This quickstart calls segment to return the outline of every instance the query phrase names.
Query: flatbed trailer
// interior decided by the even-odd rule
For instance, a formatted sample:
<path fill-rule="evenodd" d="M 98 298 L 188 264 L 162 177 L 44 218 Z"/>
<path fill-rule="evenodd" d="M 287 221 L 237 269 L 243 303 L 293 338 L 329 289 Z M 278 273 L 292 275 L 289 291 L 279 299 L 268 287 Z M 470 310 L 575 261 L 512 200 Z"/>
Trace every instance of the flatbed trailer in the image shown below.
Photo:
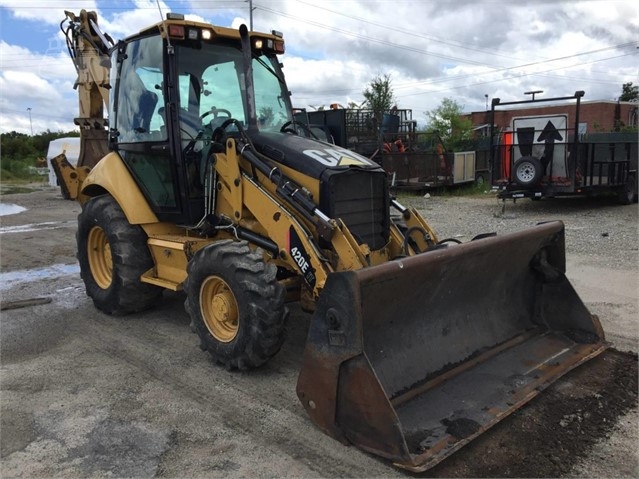
<path fill-rule="evenodd" d="M 531 198 L 536 199 L 578 195 L 593 196 L 612 193 L 617 195 L 620 202 L 626 204 L 637 201 L 637 133 L 598 133 L 586 134 L 580 131 L 579 106 L 583 91 L 577 91 L 573 96 L 506 102 L 501 102 L 499 98 L 493 98 L 491 112 L 491 146 L 492 184 L 498 191 L 498 198 L 505 199 Z M 500 106 L 527 104 L 563 100 L 576 100 L 575 112 L 572 119 L 568 114 L 525 116 L 513 117 L 509 127 L 498 131 L 495 125 L 495 109 Z"/>

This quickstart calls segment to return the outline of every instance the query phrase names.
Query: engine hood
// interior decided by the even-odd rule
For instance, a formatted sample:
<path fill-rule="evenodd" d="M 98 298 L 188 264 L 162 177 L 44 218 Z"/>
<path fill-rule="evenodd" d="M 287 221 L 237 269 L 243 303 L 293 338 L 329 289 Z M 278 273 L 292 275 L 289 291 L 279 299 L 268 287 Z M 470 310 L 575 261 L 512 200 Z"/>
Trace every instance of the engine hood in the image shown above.
<path fill-rule="evenodd" d="M 359 169 L 384 171 L 379 164 L 354 152 L 329 143 L 288 133 L 270 132 L 258 132 L 250 135 L 254 145 L 259 152 L 275 161 L 293 169 L 302 172 L 306 175 L 319 179 L 326 170 L 338 170 Z"/>

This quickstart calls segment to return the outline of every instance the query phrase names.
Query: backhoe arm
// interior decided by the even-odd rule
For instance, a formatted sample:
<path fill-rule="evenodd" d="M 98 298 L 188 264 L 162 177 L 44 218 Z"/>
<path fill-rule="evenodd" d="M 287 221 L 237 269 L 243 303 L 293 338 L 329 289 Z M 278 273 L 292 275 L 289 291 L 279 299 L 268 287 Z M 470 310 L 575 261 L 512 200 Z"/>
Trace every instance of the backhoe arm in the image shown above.
<path fill-rule="evenodd" d="M 96 12 L 81 10 L 79 17 L 71 12 L 65 11 L 66 18 L 61 24 L 61 28 L 66 37 L 68 50 L 78 75 L 74 88 L 78 90 L 79 100 L 79 117 L 75 119 L 75 123 L 82 127 L 97 128 L 103 128 L 107 125 L 104 116 L 104 106 L 109 104 L 109 79 L 110 61 L 108 51 L 114 45 L 109 36 L 102 33 L 98 28 Z"/>
<path fill-rule="evenodd" d="M 80 154 L 78 158 L 77 168 L 91 168 L 108 153 L 108 121 L 105 117 L 104 107 L 109 104 L 109 78 L 110 66 L 109 50 L 114 43 L 108 35 L 102 33 L 98 28 L 96 12 L 81 10 L 79 16 L 65 10 L 66 18 L 59 24 L 66 38 L 68 50 L 78 75 L 74 87 L 78 92 L 79 108 L 79 115 L 73 122 L 80 127 Z M 77 171 L 75 166 L 69 163 L 63 154 L 51 160 L 65 199 L 76 199 L 79 191 L 79 178 L 86 176 L 86 171 Z"/>

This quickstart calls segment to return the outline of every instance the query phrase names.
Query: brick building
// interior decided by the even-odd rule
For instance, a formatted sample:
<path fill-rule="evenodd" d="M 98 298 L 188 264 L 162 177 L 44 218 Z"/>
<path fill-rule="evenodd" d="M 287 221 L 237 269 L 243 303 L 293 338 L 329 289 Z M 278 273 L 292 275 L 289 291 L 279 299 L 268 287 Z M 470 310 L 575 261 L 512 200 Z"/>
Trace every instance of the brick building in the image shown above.
<path fill-rule="evenodd" d="M 581 101 L 579 119 L 581 133 L 613 132 L 620 126 L 638 126 L 638 104 L 634 102 L 600 101 Z M 567 114 L 567 124 L 569 128 L 574 128 L 576 101 L 570 101 L 565 103 L 550 105 L 541 103 L 517 106 L 495 108 L 495 126 L 500 129 L 512 126 L 512 117 Z M 479 136 L 489 136 L 490 110 L 486 111 L 474 112 L 461 116 L 470 119 Z"/>

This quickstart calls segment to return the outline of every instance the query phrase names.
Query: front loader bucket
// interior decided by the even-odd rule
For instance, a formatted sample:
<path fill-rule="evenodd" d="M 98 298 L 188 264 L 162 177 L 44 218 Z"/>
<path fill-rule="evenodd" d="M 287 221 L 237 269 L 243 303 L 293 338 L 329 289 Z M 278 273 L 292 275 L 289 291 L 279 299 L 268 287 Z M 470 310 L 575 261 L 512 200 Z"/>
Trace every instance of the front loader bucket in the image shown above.
<path fill-rule="evenodd" d="M 297 388 L 297 394 L 313 421 L 328 435 L 393 461 L 396 465 L 417 472 L 430 468 L 518 408 L 559 377 L 607 348 L 598 318 L 590 314 L 565 276 L 564 229 L 562 222 L 550 222 L 518 233 L 484 238 L 359 270 L 330 274 L 312 319 Z"/>

